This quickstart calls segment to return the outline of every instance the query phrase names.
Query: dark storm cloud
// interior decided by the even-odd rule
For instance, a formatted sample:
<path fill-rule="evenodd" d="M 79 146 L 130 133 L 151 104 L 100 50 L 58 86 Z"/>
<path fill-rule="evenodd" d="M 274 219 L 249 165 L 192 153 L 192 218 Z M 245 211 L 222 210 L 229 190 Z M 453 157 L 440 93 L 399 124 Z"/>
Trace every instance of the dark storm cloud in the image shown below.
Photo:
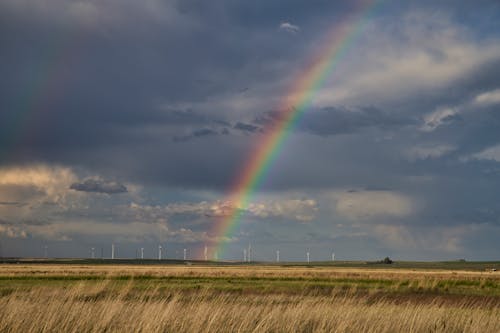
<path fill-rule="evenodd" d="M 219 133 L 211 129 L 198 129 L 200 130 L 196 130 L 191 134 L 195 137 L 200 137 L 212 135 L 216 135 Z"/>
<path fill-rule="evenodd" d="M 329 107 L 325 108 L 308 110 L 301 118 L 294 130 L 321 136 L 329 136 L 333 135 L 354 133 L 363 129 L 370 128 L 376 128 L 388 130 L 411 125 L 415 126 L 418 122 L 414 116 L 385 112 L 374 107 L 349 108 L 343 107 Z M 278 120 L 279 113 L 275 111 L 269 111 L 261 114 L 254 119 L 254 123 L 261 125 L 265 128 L 274 126 Z M 445 120 L 451 122 L 453 118 L 461 118 L 457 115 Z M 256 125 L 254 131 L 258 129 Z"/>
<path fill-rule="evenodd" d="M 11 206 L 19 206 L 24 204 L 21 202 L 7 202 L 3 201 L 5 202 L 0 202 L 0 205 Z"/>
<path fill-rule="evenodd" d="M 278 113 L 270 110 L 281 104 L 291 86 L 310 64 L 311 58 L 323 48 L 326 35 L 340 23 L 356 14 L 357 2 L 341 1 L 214 1 L 194 0 L 172 1 L 147 0 L 67 1 L 29 1 L 8 0 L 0 1 L 0 166 L 39 163 L 68 166 L 87 175 L 99 175 L 106 179 L 117 179 L 143 186 L 145 192 L 153 189 L 173 201 L 190 195 L 173 189 L 201 190 L 219 195 L 239 176 L 262 133 L 276 124 Z M 497 49 L 500 28 L 499 1 L 426 1 L 383 2 L 339 60 L 331 77 L 326 80 L 296 126 L 281 146 L 257 190 L 279 193 L 290 191 L 326 192 L 335 189 L 356 189 L 350 195 L 370 189 L 401 193 L 418 204 L 414 213 L 389 222 L 410 229 L 418 225 L 457 228 L 468 224 L 479 230 L 497 230 L 500 211 L 498 203 L 499 162 L 478 157 L 481 152 L 500 143 L 498 104 L 476 106 L 476 96 L 500 88 L 500 54 Z M 103 193 L 121 193 L 127 190 L 122 184 L 89 180 L 71 185 L 74 190 Z M 328 243 L 323 231 L 313 222 L 314 232 L 301 226 L 299 234 Z M 284 242 L 292 236 L 274 231 L 263 238 L 270 247 L 280 236 Z M 0 210 L 14 209 L 15 199 L 0 195 Z M 284 21 L 300 28 L 300 33 L 288 34 L 279 29 Z M 320 211 L 321 227 L 330 228 L 330 212 Z M 428 116 L 446 107 L 454 113 L 428 120 Z M 256 236 L 266 234 L 265 227 L 248 226 Z M 364 236 L 358 245 L 377 242 Z M 98 213 L 83 213 L 91 221 Z M 68 219 L 77 213 L 68 209 Z M 180 227 L 185 221 L 172 221 Z M 357 235 L 370 233 L 364 229 Z"/>
<path fill-rule="evenodd" d="M 191 134 L 183 136 L 174 136 L 172 140 L 175 142 L 183 142 L 188 141 L 192 139 L 205 137 L 208 136 L 213 136 L 217 135 L 222 134 L 215 130 L 207 128 L 201 128 L 203 129 L 198 129 L 193 131 Z"/>
<path fill-rule="evenodd" d="M 253 121 L 255 124 L 264 125 L 268 125 L 266 126 L 273 125 L 279 118 L 279 112 L 275 111 L 265 111 L 256 116 Z"/>
<path fill-rule="evenodd" d="M 319 2 L 312 6 L 301 1 L 253 3 L 223 1 L 209 4 L 203 1 L 149 1 L 142 4 L 132 1 L 89 2 L 85 7 L 65 0 L 28 9 L 15 1 L 1 2 L 0 39 L 4 53 L 0 66 L 4 74 L 0 80 L 0 149 L 14 153 L 4 155 L 11 163 L 37 161 L 66 164 L 100 171 L 112 177 L 116 171 L 120 177 L 140 182 L 224 188 L 244 161 L 253 144 L 254 136 L 237 136 L 237 132 L 252 133 L 273 122 L 276 114 L 272 112 L 263 114 L 262 110 L 274 108 L 271 104 L 245 106 L 247 102 L 263 101 L 282 95 L 285 84 L 267 85 L 286 79 L 290 73 L 304 67 L 308 56 L 335 19 L 352 13 L 354 6 L 348 3 Z M 498 67 L 493 59 L 467 73 L 461 80 L 434 87 L 429 95 L 424 88 L 402 101 L 389 90 L 383 95 L 396 100 L 390 107 L 380 107 L 369 99 L 357 105 L 376 105 L 372 107 L 332 106 L 307 110 L 295 133 L 304 132 L 324 137 L 375 130 L 383 137 L 408 126 L 413 127 L 401 135 L 401 141 L 410 144 L 409 136 L 421 136 L 415 126 L 416 119 L 442 105 L 450 105 L 459 95 L 463 99 L 498 85 Z M 465 134 L 460 128 L 460 121 L 452 121 L 437 133 L 425 134 L 439 141 L 460 140 L 467 143 L 474 133 L 485 139 L 483 147 L 495 140 L 492 125 L 478 125 Z M 402 17 L 411 5 L 388 6 L 377 25 L 392 18 L 392 11 Z M 289 21 L 301 27 L 301 33 L 291 36 L 279 32 L 279 23 Z M 374 138 L 360 136 L 359 150 L 371 151 Z M 461 4 L 455 9 L 463 14 L 456 24 L 474 19 L 460 12 Z M 289 177 L 291 187 L 308 182 Z M 175 142 L 190 141 L 189 151 Z M 203 173 L 199 173 L 200 160 L 206 167 Z M 484 29 L 496 21 L 483 21 Z M 316 169 L 313 162 L 306 168 Z M 438 8 L 449 8 L 443 2 Z M 353 77 L 364 73 L 353 72 Z"/>
<path fill-rule="evenodd" d="M 88 192 L 102 193 L 109 194 L 126 193 L 127 189 L 125 185 L 114 182 L 103 181 L 103 180 L 88 179 L 80 183 L 75 183 L 71 184 L 70 189 L 77 191 Z"/>
<path fill-rule="evenodd" d="M 408 116 L 385 112 L 374 107 L 366 107 L 354 109 L 335 107 L 328 107 L 315 110 L 313 109 L 304 114 L 297 126 L 297 130 L 321 136 L 325 136 L 341 134 L 347 134 L 356 132 L 364 128 L 374 128 L 387 129 L 416 124 L 416 120 Z M 268 114 L 269 119 L 273 120 L 273 116 Z M 257 118 L 259 122 L 264 118 Z"/>
<path fill-rule="evenodd" d="M 251 124 L 241 123 L 243 122 L 238 122 L 232 127 L 235 129 L 240 131 L 253 133 L 258 131 L 259 129 L 259 127 Z"/>

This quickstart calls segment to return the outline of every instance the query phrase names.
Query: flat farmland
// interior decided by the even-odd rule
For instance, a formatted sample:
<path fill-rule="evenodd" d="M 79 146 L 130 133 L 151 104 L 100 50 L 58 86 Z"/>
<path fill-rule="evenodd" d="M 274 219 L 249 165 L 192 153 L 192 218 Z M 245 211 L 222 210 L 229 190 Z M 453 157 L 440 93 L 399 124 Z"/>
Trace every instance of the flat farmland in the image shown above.
<path fill-rule="evenodd" d="M 370 266 L 366 265 L 287 265 L 147 264 L 125 264 L 28 263 L 0 264 L 0 332 L 120 332 L 127 331 L 160 332 L 400 332 L 500 332 L 500 273 L 480 266 L 458 267 L 451 269 L 445 265 L 435 265 L 425 268 L 418 264 Z M 498 264 L 492 263 L 485 266 L 496 268 Z"/>

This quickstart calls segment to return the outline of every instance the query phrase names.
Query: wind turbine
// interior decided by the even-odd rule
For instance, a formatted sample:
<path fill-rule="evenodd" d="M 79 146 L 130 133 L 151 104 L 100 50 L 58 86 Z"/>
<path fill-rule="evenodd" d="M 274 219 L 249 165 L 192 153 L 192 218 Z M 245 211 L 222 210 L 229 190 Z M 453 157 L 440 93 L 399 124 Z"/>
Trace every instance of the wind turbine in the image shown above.
<path fill-rule="evenodd" d="M 310 252 L 308 251 L 306 253 L 307 261 L 308 265 L 310 262 Z"/>
<path fill-rule="evenodd" d="M 188 251 L 184 248 L 183 251 L 183 260 L 186 261 L 187 256 L 186 252 Z"/>
<path fill-rule="evenodd" d="M 244 248 L 243 251 L 243 261 L 246 262 L 247 262 L 247 249 Z"/>
<path fill-rule="evenodd" d="M 206 245 L 205 244 L 204 251 L 204 257 L 205 261 L 208 261 L 208 250 Z"/>
<path fill-rule="evenodd" d="M 95 249 L 93 246 L 91 249 L 91 258 L 94 259 L 95 259 Z"/>
<path fill-rule="evenodd" d="M 115 257 L 115 247 L 114 243 L 112 243 L 111 248 L 111 259 L 114 259 Z"/>
<path fill-rule="evenodd" d="M 276 262 L 280 262 L 280 252 L 278 249 L 276 252 Z"/>
<path fill-rule="evenodd" d="M 162 258 L 162 246 L 160 245 L 158 245 L 158 260 L 161 260 Z"/>

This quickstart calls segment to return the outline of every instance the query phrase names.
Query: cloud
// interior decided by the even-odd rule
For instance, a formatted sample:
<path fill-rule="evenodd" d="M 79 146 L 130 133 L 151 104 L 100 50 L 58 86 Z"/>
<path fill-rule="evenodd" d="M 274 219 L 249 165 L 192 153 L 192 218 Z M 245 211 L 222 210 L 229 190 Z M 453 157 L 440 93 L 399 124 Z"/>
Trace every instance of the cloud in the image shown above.
<path fill-rule="evenodd" d="M 182 243 L 192 243 L 217 244 L 221 242 L 229 242 L 229 243 L 237 241 L 238 239 L 237 237 L 219 236 L 213 236 L 206 232 L 205 231 L 197 232 L 190 229 L 180 228 L 179 230 L 173 231 L 169 231 L 167 234 L 170 241 Z"/>
<path fill-rule="evenodd" d="M 18 226 L 16 225 L 10 225 L 2 224 L 0 220 L 0 235 L 2 235 L 9 238 L 27 238 L 28 236 L 27 232 Z"/>
<path fill-rule="evenodd" d="M 168 216 L 187 214 L 205 216 L 215 216 L 219 206 L 217 203 L 210 203 L 206 201 L 194 203 L 185 202 L 187 203 L 173 203 L 165 205 L 144 205 L 133 202 L 129 205 L 131 212 L 137 217 L 142 216 L 141 219 L 153 219 L 164 218 Z"/>
<path fill-rule="evenodd" d="M 486 92 L 480 94 L 475 97 L 475 103 L 479 105 L 490 105 L 499 104 L 500 102 L 500 89 L 490 91 Z"/>
<path fill-rule="evenodd" d="M 303 222 L 309 222 L 315 218 L 318 211 L 318 206 L 316 201 L 312 199 L 275 199 L 262 202 L 250 202 L 246 208 L 240 207 L 235 207 L 233 202 L 229 201 L 219 201 L 209 202 L 205 201 L 194 203 L 174 203 L 162 206 L 156 206 L 142 205 L 135 203 L 130 203 L 131 212 L 142 216 L 141 219 L 159 219 L 157 218 L 179 215 L 194 215 L 209 218 L 224 217 L 232 213 L 235 208 L 242 210 L 242 214 L 249 217 L 254 217 L 262 219 L 269 218 L 275 218 L 288 219 Z"/>
<path fill-rule="evenodd" d="M 489 147 L 478 153 L 472 155 L 470 156 L 474 159 L 486 160 L 490 160 L 500 162 L 500 144 L 490 147 Z"/>
<path fill-rule="evenodd" d="M 82 182 L 78 182 L 71 184 L 70 189 L 77 191 L 86 192 L 90 192 L 110 194 L 124 193 L 128 191 L 125 185 L 119 183 L 113 182 L 97 179 L 88 179 Z"/>
<path fill-rule="evenodd" d="M 5 202 L 17 202 L 17 205 L 0 205 L 0 217 L 5 217 L 16 216 L 19 218 L 30 215 L 35 210 L 44 206 L 48 207 L 52 205 L 64 206 L 68 200 L 68 189 L 71 183 L 77 180 L 76 174 L 69 168 L 56 166 L 50 167 L 46 165 L 33 165 L 27 166 L 0 168 L 0 201 Z"/>
<path fill-rule="evenodd" d="M 339 214 L 352 220 L 361 221 L 369 221 L 373 219 L 386 218 L 400 218 L 409 216 L 415 212 L 415 206 L 412 200 L 408 197 L 400 193 L 389 191 L 370 191 L 363 190 L 359 191 L 338 192 L 333 196 L 336 199 L 335 208 Z"/>
<path fill-rule="evenodd" d="M 333 31 L 352 16 L 354 8 L 346 2 L 322 1 L 312 6 L 298 0 L 283 6 L 273 0 L 265 2 L 125 0 L 93 1 L 54 1 L 0 0 L 0 38 L 2 45 L 0 88 L 0 164 L 27 167 L 0 167 L 0 219 L 10 222 L 3 233 L 73 239 L 81 245 L 96 237 L 79 230 L 76 224 L 100 230 L 109 241 L 115 233 L 129 239 L 140 239 L 143 227 L 145 238 L 153 239 L 159 229 L 145 224 L 166 224 L 170 237 L 202 241 L 215 219 L 225 216 L 235 208 L 223 197 L 264 132 L 273 128 L 283 102 L 324 48 Z M 374 14 L 311 95 L 311 102 L 282 145 L 263 182 L 255 190 L 255 200 L 241 213 L 243 238 L 268 233 L 261 246 L 275 246 L 278 241 L 304 243 L 312 232 L 319 235 L 332 231 L 332 218 L 344 225 L 347 233 L 364 235 L 361 246 L 381 239 L 369 225 L 404 225 L 405 229 L 379 230 L 392 235 L 402 248 L 412 232 L 424 239 L 427 231 L 416 231 L 413 226 L 435 224 L 443 227 L 484 222 L 499 225 L 498 201 L 500 117 L 497 111 L 500 82 L 499 1 L 450 5 L 450 1 L 387 3 L 387 9 Z M 84 179 L 114 180 L 127 186 L 127 192 L 120 195 L 93 195 L 70 188 L 73 183 L 85 186 Z M 486 242 L 464 243 L 465 234 L 455 246 L 477 251 Z M 493 239 L 483 253 L 499 253 L 491 232 L 483 231 L 481 235 Z M 350 242 L 341 245 L 350 253 L 359 253 L 363 247 Z M 318 195 L 321 191 L 338 193 L 334 198 L 325 199 Z M 338 189 L 366 189 L 343 194 Z M 31 103 L 19 103 L 20 91 L 22 96 Z M 127 235 L 120 224 L 136 233 Z M 140 194 L 131 184 L 141 184 Z M 460 164 L 460 155 L 470 158 Z M 278 245 L 288 252 L 292 246 Z M 143 208 L 132 208 L 131 201 Z M 26 87 L 40 87 L 31 92 Z"/>
<path fill-rule="evenodd" d="M 83 182 L 79 182 L 77 174 L 72 168 L 42 165 L 27 165 L 0 169 L 0 217 L 12 226 L 49 224 L 58 220 L 63 220 L 70 222 L 82 216 L 92 216 L 97 221 L 102 221 L 113 215 L 111 208 L 115 202 L 111 200 L 121 200 L 128 201 L 138 196 L 139 187 L 131 183 L 129 191 L 123 184 L 103 181 L 100 177 L 95 176 Z M 128 193 L 115 199 L 90 196 L 83 193 L 88 191 L 102 193 Z"/>
<path fill-rule="evenodd" d="M 203 129 L 198 129 L 187 135 L 181 136 L 174 136 L 173 139 L 174 142 L 185 142 L 193 139 L 211 136 L 224 135 L 230 134 L 229 133 L 227 129 L 228 128 L 224 128 L 219 132 L 213 129 L 207 128 L 201 128 Z"/>
<path fill-rule="evenodd" d="M 14 201 L 15 202 L 9 201 L 11 202 L 2 201 L 4 202 L 0 202 L 0 205 L 11 206 L 19 206 L 24 204 L 20 202 L 16 202 Z"/>
<path fill-rule="evenodd" d="M 428 132 L 434 130 L 443 125 L 448 124 L 460 118 L 459 114 L 459 110 L 456 108 L 442 108 L 424 116 L 424 123 L 421 129 Z"/>
<path fill-rule="evenodd" d="M 414 124 L 415 120 L 407 116 L 381 110 L 372 106 L 366 106 L 362 107 L 334 107 L 312 108 L 302 115 L 300 121 L 294 129 L 295 131 L 308 133 L 321 136 L 325 136 L 354 133 L 368 128 L 395 129 Z M 273 129 L 280 117 L 279 111 L 266 111 L 254 118 L 254 123 L 261 125 L 266 129 Z"/>
<path fill-rule="evenodd" d="M 289 22 L 283 22 L 279 25 L 279 29 L 286 32 L 294 34 L 299 32 L 301 30 L 299 26 L 292 24 Z"/>
<path fill-rule="evenodd" d="M 159 24 L 184 24 L 186 20 L 182 17 L 171 3 L 157 0 L 144 0 L 140 5 L 133 1 L 116 1 L 112 0 L 104 2 L 98 1 L 84 1 L 69 2 L 62 0 L 57 0 L 48 2 L 44 1 L 33 3 L 23 0 L 7 0 L 3 2 L 3 9 L 7 11 L 11 15 L 19 16 L 26 15 L 30 15 L 35 18 L 72 26 L 75 25 L 91 30 L 98 30 L 112 26 L 123 26 L 129 18 L 128 15 L 133 12 L 139 17 L 144 18 L 148 18 Z M 29 6 L 29 10 L 25 9 Z"/>
<path fill-rule="evenodd" d="M 423 118 L 423 124 L 420 128 L 422 131 L 429 132 L 433 131 L 440 127 L 450 124 L 463 119 L 464 116 L 469 115 L 474 112 L 477 113 L 492 105 L 500 103 L 500 89 L 496 89 L 488 92 L 480 93 L 469 99 L 464 101 L 460 104 L 450 107 L 440 107 L 430 113 L 425 114 Z"/>
<path fill-rule="evenodd" d="M 424 145 L 419 145 L 411 147 L 404 151 L 404 155 L 408 158 L 409 161 L 414 161 L 432 159 L 438 158 L 450 153 L 458 149 L 458 147 L 452 145 L 444 144 L 426 144 Z"/>
<path fill-rule="evenodd" d="M 337 79 L 325 84 L 313 101 L 314 106 L 321 107 L 338 104 L 359 103 L 365 101 L 375 101 L 389 103 L 411 101 L 420 104 L 425 104 L 418 100 L 418 96 L 432 96 L 436 91 L 440 91 L 439 97 L 446 95 L 445 90 L 448 86 L 464 86 L 464 93 L 468 93 L 465 82 L 489 66 L 493 67 L 500 59 L 500 48 L 497 35 L 492 38 L 475 38 L 469 26 L 455 22 L 452 15 L 445 12 L 431 12 L 420 8 L 406 12 L 390 24 L 373 24 L 368 32 L 361 36 L 358 48 L 350 60 L 345 60 L 341 67 L 337 69 Z M 458 80 L 464 80 L 463 84 L 458 84 Z"/>
<path fill-rule="evenodd" d="M 69 168 L 53 166 L 55 167 L 50 167 L 46 165 L 31 165 L 33 166 L 9 167 L 0 168 L 0 185 L 34 186 L 49 193 L 56 191 L 64 186 L 62 184 L 69 182 L 76 177 L 72 170 Z"/>
<path fill-rule="evenodd" d="M 353 133 L 362 129 L 371 127 L 382 128 L 395 128 L 411 124 L 414 122 L 412 119 L 396 114 L 385 112 L 374 107 L 350 108 L 343 108 L 329 107 L 316 110 L 312 110 L 306 114 L 298 125 L 299 130 L 322 136 Z"/>
<path fill-rule="evenodd" d="M 249 213 L 260 218 L 266 218 L 281 217 L 296 220 L 300 222 L 310 222 L 315 219 L 318 211 L 318 204 L 316 200 L 310 199 L 298 200 L 300 199 L 289 199 L 287 200 L 279 200 L 262 203 L 250 203 L 247 209 Z"/>
<path fill-rule="evenodd" d="M 232 127 L 235 129 L 245 132 L 254 133 L 258 131 L 260 127 L 253 125 L 240 122 L 238 122 Z"/>

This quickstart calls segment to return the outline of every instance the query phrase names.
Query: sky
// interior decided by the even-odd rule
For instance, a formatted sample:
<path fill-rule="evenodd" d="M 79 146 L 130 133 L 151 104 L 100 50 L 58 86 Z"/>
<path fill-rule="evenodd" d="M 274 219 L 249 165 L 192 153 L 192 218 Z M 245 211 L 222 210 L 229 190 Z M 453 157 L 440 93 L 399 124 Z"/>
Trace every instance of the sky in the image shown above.
<path fill-rule="evenodd" d="M 4 0 L 0 2 L 0 257 L 90 257 L 92 247 L 96 257 L 109 257 L 114 242 L 116 258 L 135 258 L 141 246 L 146 258 L 156 258 L 161 244 L 166 258 L 181 258 L 185 248 L 189 259 L 202 259 L 204 247 L 219 249 L 218 259 L 243 260 L 243 251 L 251 243 L 253 260 L 273 261 L 278 249 L 282 261 L 304 261 L 309 251 L 311 260 L 329 260 L 333 251 L 337 260 L 376 260 L 388 256 L 396 260 L 499 260 L 500 248 L 500 3 L 496 1 L 335 1 L 133 0 Z M 248 161 L 262 145 L 262 138 L 274 129 L 282 107 L 296 85 L 330 44 L 329 35 L 342 31 L 360 30 L 350 39 L 322 83 L 315 87 L 300 119 L 288 129 L 287 136 L 246 206 L 236 207 L 240 217 L 231 230 L 215 232 L 215 227 L 235 203 L 230 200 L 232 185 L 239 180 Z"/>

